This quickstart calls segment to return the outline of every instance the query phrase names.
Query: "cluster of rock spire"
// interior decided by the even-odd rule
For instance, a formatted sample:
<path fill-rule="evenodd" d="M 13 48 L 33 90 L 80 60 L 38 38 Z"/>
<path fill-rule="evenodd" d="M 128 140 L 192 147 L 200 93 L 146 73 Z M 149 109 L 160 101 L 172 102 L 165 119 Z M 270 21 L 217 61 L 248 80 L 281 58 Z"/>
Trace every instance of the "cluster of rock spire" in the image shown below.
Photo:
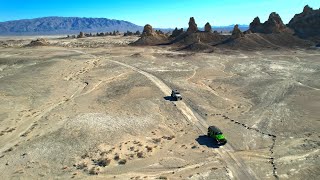
<path fill-rule="evenodd" d="M 243 38 L 248 34 L 254 33 L 269 34 L 275 34 L 284 33 L 293 34 L 293 32 L 299 35 L 309 36 L 310 35 L 320 35 L 320 10 L 314 10 L 308 6 L 305 6 L 303 12 L 294 16 L 294 17 L 290 22 L 288 26 L 284 24 L 279 14 L 272 12 L 269 16 L 268 20 L 262 23 L 259 17 L 254 18 L 250 25 L 248 30 L 244 32 L 241 31 L 238 25 L 235 25 L 231 36 L 227 36 L 229 40 L 233 40 Z M 190 43 L 195 42 L 193 43 L 201 42 L 201 40 L 205 40 L 210 41 L 205 43 L 210 43 L 216 40 L 222 42 L 226 36 L 223 37 L 217 33 L 213 32 L 211 24 L 209 22 L 204 25 L 204 31 L 199 30 L 194 17 L 190 17 L 187 30 L 186 32 L 182 29 L 175 28 L 170 36 L 159 31 L 154 31 L 151 25 L 147 24 L 144 28 L 141 38 L 145 41 L 140 40 L 140 44 L 145 44 L 142 42 L 146 42 L 150 43 L 145 45 L 155 44 L 158 44 L 149 39 L 159 40 L 161 43 L 165 42 L 169 44 L 172 43 L 179 42 Z"/>

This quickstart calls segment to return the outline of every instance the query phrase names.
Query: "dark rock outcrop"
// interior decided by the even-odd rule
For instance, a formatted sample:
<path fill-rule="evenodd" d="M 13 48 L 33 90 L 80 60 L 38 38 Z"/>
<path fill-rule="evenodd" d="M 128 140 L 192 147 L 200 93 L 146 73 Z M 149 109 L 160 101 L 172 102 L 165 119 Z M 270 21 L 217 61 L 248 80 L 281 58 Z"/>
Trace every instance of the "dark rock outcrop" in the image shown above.
<path fill-rule="evenodd" d="M 36 40 L 32 40 L 27 46 L 47 46 L 51 44 L 47 41 L 47 40 L 43 38 L 40 38 Z"/>
<path fill-rule="evenodd" d="M 256 17 L 250 25 L 250 26 L 249 30 L 253 33 L 263 33 L 267 34 L 274 33 L 288 32 L 288 29 L 283 22 L 279 14 L 273 12 L 269 15 L 269 19 L 265 22 L 262 24 L 260 21 L 259 17 Z"/>
<path fill-rule="evenodd" d="M 242 32 L 241 31 L 239 28 L 238 24 L 234 26 L 234 29 L 233 29 L 231 38 L 234 39 L 235 39 L 239 38 L 244 37 L 244 33 Z"/>
<path fill-rule="evenodd" d="M 148 24 L 147 23 L 144 27 L 143 31 L 142 36 L 150 36 L 154 35 L 154 32 L 152 26 Z"/>
<path fill-rule="evenodd" d="M 176 27 L 173 31 L 171 37 L 175 38 L 176 37 L 180 35 L 184 32 L 183 29 L 184 28 L 179 29 Z"/>
<path fill-rule="evenodd" d="M 168 38 L 166 34 L 165 34 L 160 30 L 154 31 L 151 25 L 147 24 L 148 25 L 145 25 L 140 39 L 139 39 L 135 42 L 131 43 L 131 45 L 156 45 L 166 43 L 168 43 Z"/>
<path fill-rule="evenodd" d="M 76 37 L 78 38 L 82 38 L 86 37 L 83 32 L 80 32 L 78 36 Z"/>
<path fill-rule="evenodd" d="M 261 32 L 263 28 L 262 24 L 259 17 L 255 17 L 253 21 L 251 22 L 249 26 L 249 30 L 247 30 L 253 33 L 256 32 Z"/>
<path fill-rule="evenodd" d="M 189 21 L 189 28 L 188 26 L 187 32 L 193 33 L 198 31 L 198 28 L 196 22 L 195 24 L 195 20 L 194 17 L 191 17 Z"/>
<path fill-rule="evenodd" d="M 316 36 L 320 36 L 320 9 L 316 10 L 314 10 L 307 5 L 308 6 L 305 6 L 302 13 L 298 14 L 295 15 L 290 21 L 288 25 L 288 27 L 289 27 L 294 30 L 297 35 L 303 38 L 313 37 Z"/>
<path fill-rule="evenodd" d="M 207 23 L 206 23 L 204 28 L 205 32 L 212 32 L 212 27 L 208 21 Z"/>

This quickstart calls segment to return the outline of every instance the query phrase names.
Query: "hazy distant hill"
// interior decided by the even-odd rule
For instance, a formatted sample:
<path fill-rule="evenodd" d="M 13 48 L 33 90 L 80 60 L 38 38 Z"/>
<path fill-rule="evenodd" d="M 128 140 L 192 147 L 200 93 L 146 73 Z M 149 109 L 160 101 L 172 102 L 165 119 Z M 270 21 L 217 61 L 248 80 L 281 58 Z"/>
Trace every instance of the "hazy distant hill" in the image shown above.
<path fill-rule="evenodd" d="M 0 35 L 22 35 L 45 34 L 69 34 L 73 33 L 76 34 L 80 31 L 89 32 L 107 32 L 116 30 L 123 31 L 128 31 L 126 30 L 133 31 L 142 30 L 142 27 L 126 21 L 109 19 L 105 18 L 90 18 L 68 17 L 42 17 L 44 18 L 27 19 L 11 21 L 4 22 L 0 22 Z"/>
<path fill-rule="evenodd" d="M 232 31 L 235 25 L 230 25 L 228 26 L 215 26 L 211 27 L 214 28 L 212 29 L 217 31 L 220 32 L 220 31 L 227 32 Z M 249 25 L 240 25 L 238 26 L 241 31 L 245 31 L 249 29 Z"/>

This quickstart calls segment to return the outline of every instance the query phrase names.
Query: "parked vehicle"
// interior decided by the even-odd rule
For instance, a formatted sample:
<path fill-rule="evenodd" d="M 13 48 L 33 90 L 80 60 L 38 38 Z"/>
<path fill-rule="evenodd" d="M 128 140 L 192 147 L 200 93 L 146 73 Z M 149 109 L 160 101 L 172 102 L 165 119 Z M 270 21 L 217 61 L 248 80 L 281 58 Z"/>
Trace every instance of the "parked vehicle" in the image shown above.
<path fill-rule="evenodd" d="M 182 97 L 178 90 L 172 90 L 171 97 L 173 99 L 177 101 L 180 100 L 182 100 Z"/>

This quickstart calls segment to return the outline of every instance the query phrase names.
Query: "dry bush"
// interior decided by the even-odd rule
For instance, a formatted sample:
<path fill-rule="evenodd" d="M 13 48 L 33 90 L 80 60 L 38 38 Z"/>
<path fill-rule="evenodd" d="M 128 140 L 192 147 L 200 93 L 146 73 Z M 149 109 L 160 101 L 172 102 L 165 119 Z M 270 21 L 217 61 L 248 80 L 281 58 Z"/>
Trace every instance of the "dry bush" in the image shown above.
<path fill-rule="evenodd" d="M 144 147 L 146 148 L 148 152 L 152 152 L 153 148 L 149 146 Z"/>
<path fill-rule="evenodd" d="M 100 171 L 100 169 L 95 167 L 93 167 L 89 170 L 89 174 L 92 175 L 98 175 Z"/>
<path fill-rule="evenodd" d="M 77 170 L 78 169 L 84 169 L 88 167 L 87 163 L 83 162 L 76 165 Z"/>
<path fill-rule="evenodd" d="M 120 159 L 118 163 L 119 165 L 123 165 L 127 163 L 127 160 L 125 159 Z"/>
<path fill-rule="evenodd" d="M 137 155 L 138 158 L 145 158 L 145 153 L 141 151 L 142 152 L 138 152 Z"/>
<path fill-rule="evenodd" d="M 111 161 L 110 159 L 106 158 L 101 158 L 97 160 L 96 164 L 99 166 L 104 167 L 109 165 Z"/>
<path fill-rule="evenodd" d="M 120 158 L 119 154 L 116 153 L 114 157 L 114 160 L 118 161 Z"/>

